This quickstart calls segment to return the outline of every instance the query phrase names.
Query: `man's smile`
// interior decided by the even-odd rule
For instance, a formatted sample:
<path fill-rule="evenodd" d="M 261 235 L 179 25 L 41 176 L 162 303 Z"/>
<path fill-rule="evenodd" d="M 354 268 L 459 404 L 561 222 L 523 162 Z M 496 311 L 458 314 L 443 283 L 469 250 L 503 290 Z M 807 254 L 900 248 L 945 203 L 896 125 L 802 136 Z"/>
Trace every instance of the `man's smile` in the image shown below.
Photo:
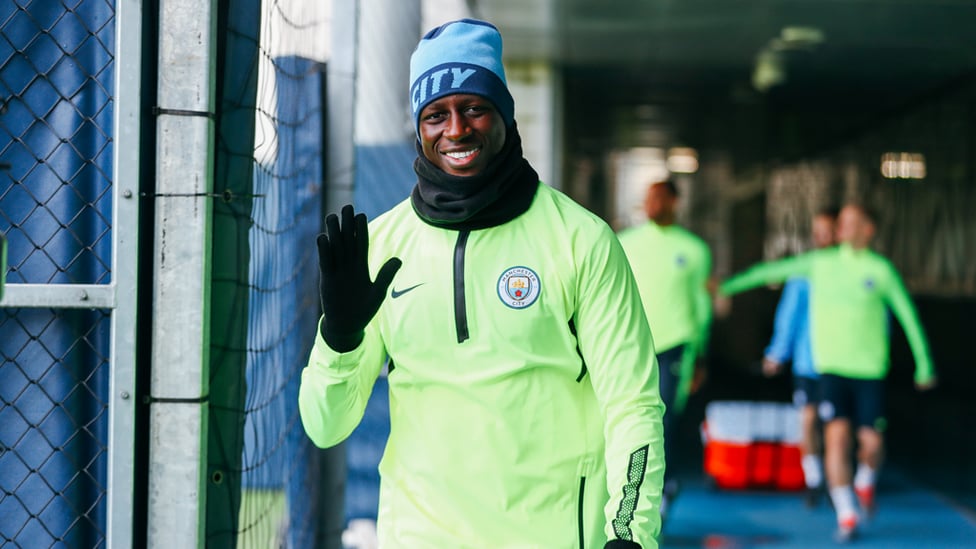
<path fill-rule="evenodd" d="M 458 160 L 462 160 L 466 159 L 480 151 L 482 147 L 478 147 L 463 151 L 446 151 L 441 153 L 453 159 Z"/>

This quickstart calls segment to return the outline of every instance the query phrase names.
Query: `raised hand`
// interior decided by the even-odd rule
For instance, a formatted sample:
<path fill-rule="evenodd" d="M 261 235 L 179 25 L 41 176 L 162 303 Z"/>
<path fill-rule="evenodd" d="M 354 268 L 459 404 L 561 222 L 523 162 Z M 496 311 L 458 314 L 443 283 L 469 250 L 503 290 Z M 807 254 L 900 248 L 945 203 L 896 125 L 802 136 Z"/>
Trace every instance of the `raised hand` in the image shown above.
<path fill-rule="evenodd" d="M 922 383 L 916 382 L 915 386 L 918 391 L 929 391 L 935 388 L 938 384 L 937 379 L 933 377 L 929 381 Z"/>
<path fill-rule="evenodd" d="M 769 357 L 764 356 L 762 362 L 762 368 L 763 374 L 767 377 L 773 377 L 780 374 L 782 371 L 783 364 Z"/>
<path fill-rule="evenodd" d="M 366 215 L 361 213 L 355 214 L 352 205 L 345 205 L 341 211 L 341 224 L 338 216 L 331 214 L 326 217 L 326 233 L 319 234 L 317 238 L 320 273 L 320 297 L 324 317 L 321 327 L 322 337 L 332 349 L 338 352 L 348 352 L 359 346 L 363 339 L 365 327 L 376 313 L 394 276 L 403 263 L 397 257 L 389 258 L 379 271 L 374 282 L 370 279 L 368 263 L 368 249 L 369 243 Z"/>

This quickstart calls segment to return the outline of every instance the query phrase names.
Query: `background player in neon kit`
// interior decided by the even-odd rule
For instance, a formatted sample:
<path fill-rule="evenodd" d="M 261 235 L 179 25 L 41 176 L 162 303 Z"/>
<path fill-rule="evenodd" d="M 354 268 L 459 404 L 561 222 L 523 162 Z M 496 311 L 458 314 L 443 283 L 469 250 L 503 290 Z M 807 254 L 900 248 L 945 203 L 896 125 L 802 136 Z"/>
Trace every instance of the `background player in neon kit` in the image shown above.
<path fill-rule="evenodd" d="M 501 59 L 501 37 L 495 27 L 483 21 L 460 20 L 436 28 L 422 39 L 411 59 L 411 92 L 418 135 L 417 182 L 411 197 L 368 224 L 349 207 L 327 218 L 327 235 L 318 236 L 323 314 L 319 334 L 302 377 L 299 401 L 305 431 L 319 446 L 330 446 L 346 438 L 358 423 L 385 357 L 389 356 L 391 433 L 382 459 L 378 533 L 382 547 L 598 547 L 621 549 L 656 548 L 663 467 L 662 413 L 653 343 L 635 283 L 622 249 L 607 224 L 540 180 L 523 156 Z"/>
<path fill-rule="evenodd" d="M 661 396 L 667 406 L 664 419 L 665 431 L 665 453 L 669 464 L 676 464 L 678 459 L 675 442 L 676 428 L 691 388 L 695 372 L 696 359 L 704 356 L 712 314 L 711 298 L 707 286 L 711 268 L 711 254 L 705 242 L 693 233 L 675 224 L 678 191 L 673 181 L 667 180 L 650 183 L 645 196 L 644 210 L 648 218 L 646 223 L 626 229 L 618 235 L 635 275 L 646 314 L 654 336 L 661 379 Z M 678 482 L 672 473 L 674 466 L 666 469 L 662 510 L 665 514 L 678 491 Z"/>
<path fill-rule="evenodd" d="M 927 341 L 913 304 L 897 272 L 888 260 L 868 248 L 875 234 L 875 218 L 861 205 L 848 205 L 843 208 L 838 218 L 837 236 L 841 246 L 809 252 L 796 257 L 758 265 L 721 284 L 720 292 L 729 295 L 767 283 L 781 281 L 791 276 L 807 276 L 810 283 L 811 340 L 815 367 L 821 375 L 822 402 L 820 416 L 825 423 L 825 461 L 828 484 L 838 521 L 837 538 L 846 541 L 853 536 L 860 519 L 851 482 L 850 457 L 854 427 L 858 438 L 858 471 L 854 480 L 863 509 L 870 513 L 874 506 L 874 486 L 883 455 L 883 381 L 889 369 L 889 335 L 887 310 L 892 311 L 904 330 L 915 360 L 915 384 L 920 391 L 935 386 L 935 376 Z"/>
<path fill-rule="evenodd" d="M 775 314 L 773 335 L 763 357 L 763 371 L 766 376 L 778 375 L 787 361 L 792 361 L 792 369 L 794 390 L 793 401 L 800 408 L 802 467 L 807 488 L 805 499 L 808 506 L 814 505 L 822 492 L 823 485 L 822 440 L 821 425 L 816 413 L 821 397 L 817 372 L 814 366 L 810 338 L 809 307 L 808 303 L 809 283 L 805 277 L 793 277 L 786 282 Z M 835 244 L 836 209 L 824 209 L 814 216 L 811 225 L 811 240 L 815 250 Z"/>

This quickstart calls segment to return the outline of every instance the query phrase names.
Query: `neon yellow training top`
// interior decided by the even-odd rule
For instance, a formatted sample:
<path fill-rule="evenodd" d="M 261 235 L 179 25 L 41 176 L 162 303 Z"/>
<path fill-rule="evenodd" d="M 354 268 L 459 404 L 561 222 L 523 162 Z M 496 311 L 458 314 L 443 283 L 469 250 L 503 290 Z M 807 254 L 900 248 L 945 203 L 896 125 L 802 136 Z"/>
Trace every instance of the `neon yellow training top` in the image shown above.
<path fill-rule="evenodd" d="M 917 383 L 929 383 L 934 377 L 934 369 L 926 338 L 915 308 L 897 272 L 887 259 L 870 250 L 856 250 L 847 244 L 813 251 L 790 258 L 759 264 L 724 282 L 719 289 L 723 294 L 730 295 L 765 284 L 784 280 L 795 275 L 808 277 L 810 285 L 811 342 L 814 365 L 818 372 L 859 379 L 883 379 L 889 370 L 889 335 L 887 309 L 892 311 L 904 330 L 916 362 L 915 379 Z"/>
<path fill-rule="evenodd" d="M 712 317 L 711 301 L 707 288 L 707 280 L 711 270 L 711 254 L 705 242 L 696 235 L 677 225 L 661 226 L 651 221 L 623 230 L 618 236 L 633 270 L 658 353 L 682 344 L 691 344 L 698 353 L 703 351 Z"/>
<path fill-rule="evenodd" d="M 389 377 L 391 431 L 380 466 L 381 479 L 378 531 L 383 548 L 602 548 L 608 539 L 632 540 L 645 549 L 657 548 L 664 464 L 661 402 L 653 343 L 635 283 L 620 245 L 607 224 L 552 188 L 541 184 L 528 211 L 507 223 L 478 231 L 445 230 L 421 222 L 407 200 L 370 223 L 370 264 L 373 274 L 392 255 L 404 261 L 377 315 L 367 327 L 363 343 L 352 352 L 337 354 L 318 336 L 302 378 L 298 405 L 307 434 L 320 447 L 335 445 L 347 437 L 361 420 L 369 394 L 388 354 L 392 362 Z"/>

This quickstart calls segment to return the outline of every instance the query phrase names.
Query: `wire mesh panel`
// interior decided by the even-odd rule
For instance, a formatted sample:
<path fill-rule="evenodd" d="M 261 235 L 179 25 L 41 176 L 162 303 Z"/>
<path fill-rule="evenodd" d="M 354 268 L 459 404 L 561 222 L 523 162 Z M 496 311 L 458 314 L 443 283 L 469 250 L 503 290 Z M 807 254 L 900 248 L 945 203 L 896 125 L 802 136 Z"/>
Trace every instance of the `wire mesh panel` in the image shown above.
<path fill-rule="evenodd" d="M 114 2 L 19 2 L 0 0 L 0 160 L 6 172 L 0 179 L 0 229 L 9 242 L 6 298 L 15 292 L 17 284 L 105 284 L 110 282 L 112 259 L 112 190 L 115 22 Z M 0 545 L 15 547 L 105 547 L 107 538 L 110 311 L 89 309 L 9 308 L 0 311 Z"/>
<path fill-rule="evenodd" d="M 0 183 L 0 225 L 9 242 L 9 283 L 107 283 L 111 260 L 110 234 L 111 216 L 111 147 L 114 32 L 114 10 L 111 2 L 82 2 L 71 8 L 60 2 L 18 2 L 0 1 L 0 90 L 3 109 L 0 119 L 0 160 L 9 166 L 9 177 Z"/>
<path fill-rule="evenodd" d="M 104 547 L 108 416 L 107 412 L 109 315 L 107 311 L 74 311 L 35 309 L 0 309 L 0 332 L 3 336 L 0 352 L 4 363 L 0 371 L 0 483 L 3 491 L 0 495 L 0 539 L 14 547 Z"/>

